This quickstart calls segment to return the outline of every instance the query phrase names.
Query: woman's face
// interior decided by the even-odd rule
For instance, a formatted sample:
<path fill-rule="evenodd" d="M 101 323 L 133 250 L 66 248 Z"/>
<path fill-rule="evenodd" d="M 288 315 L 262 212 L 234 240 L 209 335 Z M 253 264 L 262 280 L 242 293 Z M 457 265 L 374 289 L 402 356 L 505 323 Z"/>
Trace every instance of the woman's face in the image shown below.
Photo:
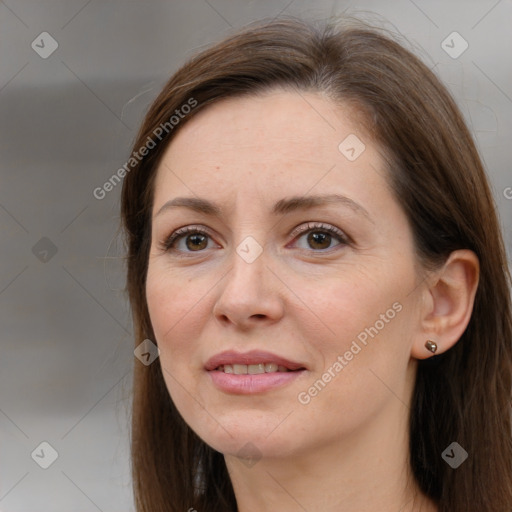
<path fill-rule="evenodd" d="M 222 453 L 234 455 L 250 448 L 256 456 L 276 457 L 316 451 L 336 443 L 351 442 L 381 428 L 380 434 L 402 432 L 414 378 L 415 362 L 410 352 L 419 328 L 419 281 L 411 233 L 406 217 L 387 185 L 386 171 L 377 146 L 349 116 L 349 112 L 320 94 L 273 91 L 260 96 L 224 100 L 205 109 L 184 126 L 168 148 L 158 170 L 155 185 L 151 248 L 147 280 L 147 301 L 166 385 L 173 400 L 185 421 L 205 442 Z M 213 206 L 197 208 L 169 204 L 179 198 L 208 202 Z M 186 226 L 191 230 L 166 244 L 168 237 Z M 335 195 L 331 201 L 312 202 L 313 197 Z"/>

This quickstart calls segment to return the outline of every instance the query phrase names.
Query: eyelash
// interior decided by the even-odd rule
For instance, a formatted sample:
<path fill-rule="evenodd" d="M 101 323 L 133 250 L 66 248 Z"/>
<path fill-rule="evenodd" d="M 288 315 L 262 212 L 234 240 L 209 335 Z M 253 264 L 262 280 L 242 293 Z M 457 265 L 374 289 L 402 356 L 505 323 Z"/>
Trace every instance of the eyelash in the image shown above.
<path fill-rule="evenodd" d="M 337 238 L 340 243 L 339 246 L 344 246 L 349 245 L 352 241 L 347 235 L 337 228 L 321 223 L 308 223 L 295 229 L 291 234 L 294 238 L 299 235 L 303 235 L 313 231 L 327 233 Z M 210 232 L 198 226 L 186 226 L 175 231 L 160 243 L 161 249 L 166 252 L 173 252 L 177 253 L 182 252 L 172 247 L 174 244 L 187 234 L 202 234 L 211 238 Z M 329 249 L 317 250 L 310 250 L 313 252 L 318 252 L 322 253 L 329 252 L 334 248 Z M 197 252 L 204 252 L 202 251 L 187 251 L 188 254 L 192 255 Z M 181 256 L 188 257 L 183 255 Z"/>

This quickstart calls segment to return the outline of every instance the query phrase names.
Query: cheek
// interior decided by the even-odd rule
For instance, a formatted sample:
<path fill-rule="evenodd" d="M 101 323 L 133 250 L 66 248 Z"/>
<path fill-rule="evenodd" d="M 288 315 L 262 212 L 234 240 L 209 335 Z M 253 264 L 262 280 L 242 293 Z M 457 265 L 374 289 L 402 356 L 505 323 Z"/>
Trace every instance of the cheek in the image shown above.
<path fill-rule="evenodd" d="M 200 338 L 200 323 L 198 317 L 198 312 L 202 303 L 200 299 L 205 295 L 199 291 L 209 288 L 198 288 L 197 283 L 192 279 L 174 276 L 168 269 L 159 269 L 156 265 L 149 268 L 146 286 L 146 292 L 148 309 L 153 330 L 160 353 L 159 361 L 168 392 L 181 414 L 188 418 L 192 415 L 194 401 L 190 401 L 190 395 L 197 395 L 195 375 L 192 371 L 199 362 L 195 340 Z"/>
<path fill-rule="evenodd" d="M 149 268 L 146 286 L 147 303 L 151 322 L 156 339 L 161 351 L 161 359 L 169 364 L 181 355 L 192 351 L 194 334 L 199 327 L 198 312 L 201 307 L 201 299 L 205 295 L 200 291 L 196 282 L 187 278 L 177 278 L 170 273 L 159 269 L 155 266 Z M 169 352 L 173 354 L 173 359 L 167 357 Z"/>
<path fill-rule="evenodd" d="M 329 381 L 328 387 L 335 393 L 334 388 L 342 389 L 356 399 L 365 389 L 370 390 L 370 398 L 376 387 L 385 388 L 375 375 L 381 376 L 387 382 L 391 383 L 403 377 L 409 358 L 410 335 L 412 327 L 410 319 L 412 298 L 407 298 L 407 279 L 386 279 L 384 274 L 382 280 L 356 279 L 339 280 L 330 286 L 322 284 L 322 293 L 308 294 L 308 304 L 322 321 L 321 330 L 307 329 L 306 323 L 302 323 L 304 338 L 314 349 L 318 364 L 312 377 L 312 385 L 320 374 L 321 380 Z M 335 400 L 335 395 L 329 397 L 330 393 L 326 393 L 324 398 L 328 401 Z"/>
<path fill-rule="evenodd" d="M 391 309 L 388 316 L 393 317 L 392 305 L 400 296 L 398 289 L 390 283 L 377 282 L 358 272 L 350 274 L 344 274 L 342 278 L 337 278 L 328 282 L 319 283 L 315 291 L 304 290 L 304 301 L 312 313 L 316 314 L 322 320 L 324 336 L 320 339 L 329 340 L 328 348 L 339 350 L 345 348 L 346 343 L 356 337 L 368 327 L 373 326 L 376 321 L 382 322 L 379 315 Z"/>
<path fill-rule="evenodd" d="M 308 381 L 302 385 L 295 399 L 299 411 L 312 425 L 318 437 L 333 435 L 333 424 L 337 434 L 355 432 L 389 406 L 400 408 L 402 402 L 406 403 L 405 379 L 409 357 L 406 337 L 407 320 L 403 302 L 393 301 L 397 294 L 366 295 L 367 300 L 361 303 L 347 299 L 342 290 L 338 290 L 338 298 L 325 306 L 333 315 L 329 325 L 336 334 L 322 337 L 309 335 L 309 342 L 316 347 L 318 365 Z M 328 417 L 330 422 L 317 420 Z M 304 427 L 304 431 L 310 431 L 310 427 Z"/>

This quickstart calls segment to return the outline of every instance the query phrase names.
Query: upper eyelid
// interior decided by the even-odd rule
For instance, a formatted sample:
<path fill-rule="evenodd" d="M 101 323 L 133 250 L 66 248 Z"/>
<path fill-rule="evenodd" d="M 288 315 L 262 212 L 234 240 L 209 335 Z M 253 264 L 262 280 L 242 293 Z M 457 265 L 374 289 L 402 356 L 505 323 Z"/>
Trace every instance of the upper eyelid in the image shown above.
<path fill-rule="evenodd" d="M 332 233 L 333 231 L 342 238 L 349 238 L 345 231 L 331 224 L 323 222 L 317 221 L 308 221 L 310 222 L 303 223 L 294 228 L 290 234 L 290 236 L 296 236 L 316 229 L 316 230 L 320 231 L 325 230 Z"/>

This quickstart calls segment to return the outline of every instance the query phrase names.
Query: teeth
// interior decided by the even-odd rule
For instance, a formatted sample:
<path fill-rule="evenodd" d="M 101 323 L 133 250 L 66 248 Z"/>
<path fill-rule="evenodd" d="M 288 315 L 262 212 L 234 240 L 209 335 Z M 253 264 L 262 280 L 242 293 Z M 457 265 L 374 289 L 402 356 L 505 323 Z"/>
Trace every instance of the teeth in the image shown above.
<path fill-rule="evenodd" d="M 234 364 L 233 367 L 234 374 L 240 375 L 241 374 L 247 374 L 248 372 L 248 365 Z"/>
<path fill-rule="evenodd" d="M 250 374 L 260 374 L 265 373 L 265 365 L 263 364 L 256 364 L 254 365 L 248 365 L 248 369 L 247 373 Z"/>
<path fill-rule="evenodd" d="M 223 365 L 218 367 L 218 370 L 228 374 L 232 374 L 241 375 L 249 374 L 253 375 L 258 374 L 280 372 L 286 372 L 290 371 L 286 367 L 272 363 L 258 363 L 260 364 L 243 365 L 245 364 Z"/>

